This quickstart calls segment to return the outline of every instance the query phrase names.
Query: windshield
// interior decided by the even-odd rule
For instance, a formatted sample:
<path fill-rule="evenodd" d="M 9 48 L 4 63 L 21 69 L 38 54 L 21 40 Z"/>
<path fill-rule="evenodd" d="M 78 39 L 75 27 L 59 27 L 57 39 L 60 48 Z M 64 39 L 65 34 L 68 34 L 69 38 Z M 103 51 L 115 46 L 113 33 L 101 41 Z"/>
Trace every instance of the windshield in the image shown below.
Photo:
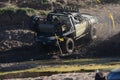
<path fill-rule="evenodd" d="M 68 16 L 69 15 L 57 13 L 55 14 L 48 14 L 47 19 L 48 23 L 53 24 L 55 29 L 55 32 L 60 32 L 64 33 L 70 30 L 71 25 L 70 20 Z"/>
<path fill-rule="evenodd" d="M 58 19 L 60 20 L 60 22 L 64 23 L 68 23 L 66 24 L 70 23 L 69 17 L 67 15 L 61 14 L 48 14 L 47 19 L 48 23 L 49 22 L 55 23 L 57 18 Z"/>
<path fill-rule="evenodd" d="M 70 26 L 71 24 L 68 16 L 64 14 L 48 14 L 47 19 L 45 20 L 48 20 L 44 22 L 46 23 L 42 23 L 39 25 L 39 29 L 40 33 L 45 35 L 46 33 L 46 35 L 51 33 L 52 34 L 57 33 L 55 34 L 63 35 L 61 34 L 65 33 L 70 30 Z"/>

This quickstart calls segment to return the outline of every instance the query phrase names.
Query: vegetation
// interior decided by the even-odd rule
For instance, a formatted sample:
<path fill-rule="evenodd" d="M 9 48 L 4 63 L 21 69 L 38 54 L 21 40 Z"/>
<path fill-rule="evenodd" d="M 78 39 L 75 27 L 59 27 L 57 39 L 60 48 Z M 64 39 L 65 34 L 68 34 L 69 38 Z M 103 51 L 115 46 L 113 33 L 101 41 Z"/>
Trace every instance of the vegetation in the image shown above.
<path fill-rule="evenodd" d="M 51 3 L 47 0 L 36 0 L 38 1 L 34 0 L 28 0 L 30 1 L 26 0 L 13 0 L 15 1 L 11 0 L 8 0 L 8 2 L 4 1 L 0 1 L 0 2 L 4 2 L 2 3 L 6 6 L 5 7 L 1 7 L 0 9 L 0 13 L 4 13 L 3 12 L 8 10 L 9 11 L 14 11 L 19 10 L 23 12 L 25 12 L 29 14 L 37 12 L 38 14 L 39 10 L 49 10 L 51 9 L 50 6 L 51 8 Z M 73 5 L 76 5 L 77 4 L 81 6 L 84 4 L 84 6 L 91 6 L 87 4 L 91 4 L 91 0 L 86 1 L 78 0 L 66 0 L 68 1 L 64 0 L 57 0 L 59 1 L 55 3 L 58 4 L 58 3 L 62 5 L 65 5 L 62 3 L 68 2 L 65 4 L 69 4 L 67 5 L 74 3 L 74 2 L 77 3 Z M 102 3 L 119 3 L 120 1 L 118 0 L 101 0 Z M 95 2 L 96 4 L 97 0 L 92 0 L 94 4 Z M 42 11 L 39 12 L 43 14 L 44 14 L 44 11 L 40 12 Z"/>
<path fill-rule="evenodd" d="M 39 14 L 43 14 L 44 15 L 46 14 L 42 11 L 38 11 L 31 8 L 16 8 L 4 7 L 5 8 L 0 8 L 0 15 L 8 13 L 6 14 L 10 14 L 15 13 L 20 14 L 24 13 L 22 14 L 26 13 L 28 15 Z"/>
<path fill-rule="evenodd" d="M 46 0 L 40 0 L 41 4 L 45 4 L 49 1 Z"/>

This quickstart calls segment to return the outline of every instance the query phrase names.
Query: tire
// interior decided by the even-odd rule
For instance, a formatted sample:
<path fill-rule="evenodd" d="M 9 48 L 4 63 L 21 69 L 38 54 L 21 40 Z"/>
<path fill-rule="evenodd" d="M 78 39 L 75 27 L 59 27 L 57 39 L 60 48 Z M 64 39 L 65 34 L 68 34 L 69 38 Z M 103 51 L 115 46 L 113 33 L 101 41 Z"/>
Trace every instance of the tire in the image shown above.
<path fill-rule="evenodd" d="M 97 35 L 96 34 L 97 30 L 95 26 L 92 26 L 90 29 L 90 31 L 88 35 L 90 41 L 91 40 L 96 40 L 97 39 Z"/>
<path fill-rule="evenodd" d="M 64 52 L 71 53 L 75 50 L 74 49 L 75 44 L 73 39 L 71 38 L 66 38 L 65 42 L 63 43 L 62 50 Z"/>

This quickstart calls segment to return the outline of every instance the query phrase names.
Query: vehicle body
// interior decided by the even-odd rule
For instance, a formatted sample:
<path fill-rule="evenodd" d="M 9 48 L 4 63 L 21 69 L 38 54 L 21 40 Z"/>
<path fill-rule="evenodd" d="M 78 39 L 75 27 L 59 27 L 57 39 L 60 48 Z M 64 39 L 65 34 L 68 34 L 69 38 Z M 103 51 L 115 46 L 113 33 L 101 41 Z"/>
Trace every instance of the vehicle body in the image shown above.
<path fill-rule="evenodd" d="M 113 70 L 108 74 L 107 79 L 108 80 L 120 80 L 120 68 L 118 68 Z"/>
<path fill-rule="evenodd" d="M 96 18 L 93 16 L 85 14 L 80 14 L 79 12 L 73 11 L 68 12 L 64 11 L 58 11 L 60 10 L 51 12 L 47 15 L 47 19 L 45 19 L 42 21 L 38 22 L 38 20 L 41 18 L 37 17 L 33 17 L 36 18 L 32 21 L 34 21 L 34 26 L 32 26 L 32 27 L 36 33 L 35 37 L 35 41 L 41 43 L 43 45 L 60 45 L 60 47 L 64 53 L 65 52 L 72 53 L 74 49 L 75 43 L 75 41 L 85 36 L 87 36 L 91 39 L 97 38 L 96 37 L 96 26 L 93 25 L 97 23 L 97 18 Z"/>

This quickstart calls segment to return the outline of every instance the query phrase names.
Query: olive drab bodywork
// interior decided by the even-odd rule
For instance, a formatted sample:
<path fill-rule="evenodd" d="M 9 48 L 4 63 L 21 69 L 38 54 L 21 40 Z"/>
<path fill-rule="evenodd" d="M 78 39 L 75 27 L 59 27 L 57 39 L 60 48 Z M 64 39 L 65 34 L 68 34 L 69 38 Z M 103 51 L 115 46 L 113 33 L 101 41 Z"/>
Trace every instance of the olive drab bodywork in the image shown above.
<path fill-rule="evenodd" d="M 42 18 L 38 16 L 33 16 L 31 19 L 31 23 L 30 21 L 31 25 L 30 26 L 31 30 L 35 31 L 36 32 L 35 39 L 36 42 L 41 44 L 44 45 L 48 46 L 49 45 L 53 45 L 58 46 L 58 42 L 59 44 L 60 49 L 61 47 L 62 52 L 72 53 L 74 51 L 75 41 L 76 40 L 77 40 L 85 36 L 89 36 L 90 39 L 96 38 L 96 27 L 98 27 L 93 25 L 97 23 L 97 18 L 93 16 L 86 14 L 82 14 L 78 11 L 69 11 L 59 10 L 55 10 L 55 11 L 48 13 L 47 17 L 44 19 L 42 19 Z"/>

